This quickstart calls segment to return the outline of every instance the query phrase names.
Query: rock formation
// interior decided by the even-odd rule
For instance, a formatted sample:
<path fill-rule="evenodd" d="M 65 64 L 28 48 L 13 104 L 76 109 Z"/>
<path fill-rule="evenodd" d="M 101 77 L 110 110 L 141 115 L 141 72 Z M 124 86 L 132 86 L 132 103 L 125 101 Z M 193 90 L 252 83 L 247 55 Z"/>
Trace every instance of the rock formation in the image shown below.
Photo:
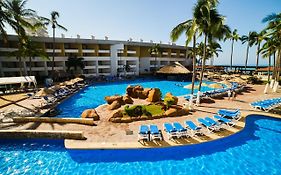
<path fill-rule="evenodd" d="M 86 109 L 86 111 L 85 109 L 81 115 L 81 118 L 93 118 L 94 121 L 96 121 L 100 119 L 100 118 L 95 109 Z"/>

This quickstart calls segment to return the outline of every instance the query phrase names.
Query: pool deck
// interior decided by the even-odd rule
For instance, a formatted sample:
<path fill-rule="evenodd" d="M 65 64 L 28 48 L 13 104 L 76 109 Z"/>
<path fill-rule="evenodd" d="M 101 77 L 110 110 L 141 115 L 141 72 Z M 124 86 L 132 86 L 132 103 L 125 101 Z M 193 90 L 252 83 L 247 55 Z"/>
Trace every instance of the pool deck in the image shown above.
<path fill-rule="evenodd" d="M 245 124 L 244 121 L 246 116 L 250 114 L 256 114 L 269 115 L 275 117 L 281 118 L 281 114 L 277 114 L 262 112 L 254 109 L 248 104 L 251 102 L 263 99 L 272 98 L 281 96 L 281 91 L 276 93 L 270 92 L 267 94 L 263 94 L 264 85 L 248 85 L 247 91 L 238 94 L 235 100 L 228 100 L 227 98 L 217 99 L 208 103 L 202 103 L 199 107 L 195 107 L 196 111 L 188 115 L 179 117 L 172 117 L 143 121 L 138 121 L 130 123 L 112 123 L 108 121 L 108 115 L 101 115 L 101 120 L 96 122 L 96 126 L 88 126 L 76 124 L 70 124 L 42 123 L 29 123 L 18 125 L 7 126 L 3 127 L 0 124 L 0 129 L 37 130 L 52 130 L 75 131 L 82 131 L 87 139 L 83 141 L 75 140 L 65 140 L 65 147 L 69 149 L 125 149 L 148 148 L 176 146 L 201 143 L 225 137 L 233 134 L 243 129 Z M 191 120 L 197 123 L 196 121 L 198 117 L 214 116 L 218 109 L 235 109 L 239 108 L 242 112 L 242 117 L 235 127 L 226 127 L 225 130 L 209 134 L 208 132 L 205 136 L 198 136 L 189 138 L 177 139 L 174 141 L 169 140 L 162 126 L 164 122 L 179 122 L 183 125 L 185 120 Z M 137 141 L 137 133 L 141 124 L 156 124 L 162 130 L 164 141 L 141 143 Z M 103 112 L 103 106 L 96 110 L 99 114 Z M 179 104 L 186 102 L 183 98 L 179 98 Z"/>

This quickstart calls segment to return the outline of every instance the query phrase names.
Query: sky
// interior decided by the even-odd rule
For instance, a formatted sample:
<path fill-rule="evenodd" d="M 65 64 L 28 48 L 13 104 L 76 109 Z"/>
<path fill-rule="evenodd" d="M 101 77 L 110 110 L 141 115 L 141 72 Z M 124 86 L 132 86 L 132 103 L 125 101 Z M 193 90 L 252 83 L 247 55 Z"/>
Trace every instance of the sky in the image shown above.
<path fill-rule="evenodd" d="M 83 38 L 90 38 L 92 34 L 98 39 L 104 39 L 105 36 L 108 36 L 110 40 L 127 40 L 131 38 L 136 41 L 142 39 L 148 42 L 152 40 L 155 42 L 169 43 L 170 39 L 170 32 L 176 25 L 188 19 L 192 19 L 192 9 L 197 0 L 28 0 L 26 6 L 36 11 L 39 16 L 50 17 L 51 11 L 58 11 L 60 15 L 58 22 L 69 30 L 66 32 L 58 29 L 56 35 L 60 37 L 62 32 L 67 37 L 71 37 L 75 38 L 78 34 Z M 245 35 L 250 31 L 260 31 L 267 25 L 261 22 L 263 18 L 272 13 L 281 13 L 281 0 L 221 0 L 218 6 L 219 13 L 226 17 L 226 23 L 232 30 L 237 28 L 239 35 Z M 241 42 L 236 42 L 234 48 L 233 64 L 240 65 L 245 65 L 246 45 L 242 45 Z M 229 41 L 221 43 L 223 52 L 219 53 L 219 57 L 215 59 L 214 64 L 229 64 L 230 60 L 230 51 L 231 45 Z M 256 53 L 256 45 L 250 49 L 249 60 L 249 65 L 255 65 Z M 184 34 L 176 43 L 178 45 L 183 45 L 186 43 Z M 260 64 L 267 65 L 267 59 L 261 59 Z M 49 36 L 53 35 L 52 34 L 49 26 Z M 7 33 L 14 33 L 9 28 Z"/>

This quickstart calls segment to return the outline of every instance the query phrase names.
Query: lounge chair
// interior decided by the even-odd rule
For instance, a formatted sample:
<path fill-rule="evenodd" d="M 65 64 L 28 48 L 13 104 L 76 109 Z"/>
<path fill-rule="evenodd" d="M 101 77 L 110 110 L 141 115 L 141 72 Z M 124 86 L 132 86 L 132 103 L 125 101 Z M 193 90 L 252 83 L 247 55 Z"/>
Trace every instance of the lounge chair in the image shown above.
<path fill-rule="evenodd" d="M 241 113 L 239 109 L 238 109 L 234 111 L 232 111 L 224 109 L 219 109 L 221 110 L 218 110 L 217 114 L 222 116 L 223 117 L 230 118 L 230 119 L 238 121 L 241 117 Z"/>
<path fill-rule="evenodd" d="M 202 130 L 201 132 L 202 128 L 203 127 L 196 126 L 196 124 L 191 121 L 185 121 L 185 123 L 188 129 L 189 128 L 191 131 L 192 136 L 196 135 L 197 134 L 203 135 Z"/>
<path fill-rule="evenodd" d="M 180 123 L 176 122 L 174 122 L 173 125 L 176 130 L 177 136 L 178 138 L 183 137 L 188 137 L 189 136 L 187 132 L 187 129 L 183 127 Z"/>
<path fill-rule="evenodd" d="M 224 118 L 218 115 L 214 115 L 214 118 L 218 120 L 220 123 L 225 124 L 230 127 L 230 126 L 234 126 L 236 123 L 226 118 Z"/>
<path fill-rule="evenodd" d="M 258 101 L 251 103 L 249 104 L 256 109 L 258 109 L 263 110 L 267 112 L 271 110 L 280 106 L 281 106 L 281 98 L 272 98 L 274 99 L 269 99 Z"/>
<path fill-rule="evenodd" d="M 168 138 L 171 139 L 175 137 L 177 137 L 177 133 L 176 129 L 172 126 L 173 125 L 169 123 L 165 123 L 163 124 L 164 130 L 164 132 L 165 130 L 168 135 Z"/>
<path fill-rule="evenodd" d="M 160 130 L 158 129 L 157 125 L 150 125 L 150 137 L 151 141 L 156 140 L 163 140 L 162 134 Z"/>
<path fill-rule="evenodd" d="M 139 129 L 138 137 L 138 141 L 142 141 L 140 140 L 145 141 L 143 140 L 149 141 L 150 140 L 149 137 L 150 139 L 149 134 L 149 129 L 147 125 L 141 125 Z"/>
<path fill-rule="evenodd" d="M 197 119 L 200 124 L 206 128 L 209 132 L 214 132 L 212 131 L 216 130 L 216 127 L 204 119 L 203 118 L 199 118 Z"/>
<path fill-rule="evenodd" d="M 221 130 L 222 127 L 221 127 L 220 123 L 217 122 L 209 117 L 205 117 L 205 120 L 211 124 L 212 125 L 213 125 L 215 130 L 217 131 Z"/>

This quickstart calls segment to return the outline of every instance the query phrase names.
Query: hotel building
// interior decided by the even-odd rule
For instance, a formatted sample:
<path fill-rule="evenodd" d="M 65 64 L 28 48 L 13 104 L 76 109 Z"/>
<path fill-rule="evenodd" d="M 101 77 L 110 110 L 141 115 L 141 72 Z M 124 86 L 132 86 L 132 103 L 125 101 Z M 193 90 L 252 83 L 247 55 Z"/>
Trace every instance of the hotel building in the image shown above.
<path fill-rule="evenodd" d="M 124 74 L 129 75 L 134 75 L 149 74 L 154 70 L 177 61 L 186 66 L 191 65 L 191 59 L 186 59 L 186 49 L 184 46 L 180 46 L 173 44 L 160 44 L 161 52 L 157 58 L 151 56 L 148 50 L 156 43 L 142 41 L 138 42 L 130 40 L 126 41 L 109 40 L 106 37 L 104 40 L 92 39 L 82 39 L 78 38 L 56 38 L 55 47 L 55 70 L 60 71 L 67 70 L 66 63 L 69 56 L 83 57 L 85 65 L 82 74 L 87 77 L 94 76 L 115 76 Z M 14 57 L 8 56 L 9 52 L 16 51 L 18 46 L 18 38 L 14 35 L 8 35 L 8 43 L 4 43 L 0 40 L 0 76 L 4 77 L 13 76 L 19 76 L 19 61 Z M 53 46 L 51 37 L 31 37 L 31 40 L 44 49 L 49 56 L 50 60 L 45 60 L 39 57 L 32 58 L 32 74 L 36 76 L 47 76 L 51 73 L 52 65 L 52 60 Z M 27 76 L 30 64 L 28 58 L 24 58 L 23 61 L 23 74 Z M 124 72 L 124 65 L 130 65 L 130 68 L 128 72 Z"/>

